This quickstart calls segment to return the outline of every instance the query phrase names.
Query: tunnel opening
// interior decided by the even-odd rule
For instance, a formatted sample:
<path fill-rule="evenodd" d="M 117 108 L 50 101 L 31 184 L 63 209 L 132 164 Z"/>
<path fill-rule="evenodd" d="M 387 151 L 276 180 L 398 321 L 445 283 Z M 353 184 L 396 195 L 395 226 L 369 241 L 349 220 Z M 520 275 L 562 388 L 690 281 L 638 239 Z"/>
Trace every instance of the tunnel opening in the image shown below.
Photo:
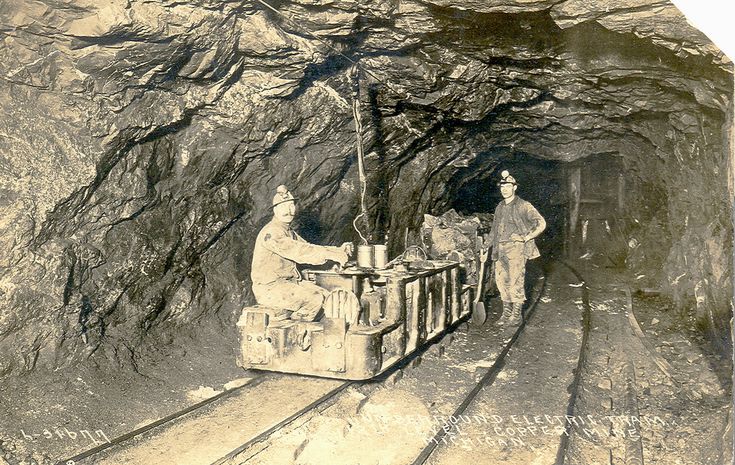
<path fill-rule="evenodd" d="M 626 177 L 623 171 L 622 157 L 614 153 L 609 154 L 595 154 L 565 165 L 568 216 L 566 227 L 565 242 L 566 256 L 593 259 L 600 265 L 608 267 L 623 268 L 625 264 L 624 212 L 625 200 L 625 183 Z"/>

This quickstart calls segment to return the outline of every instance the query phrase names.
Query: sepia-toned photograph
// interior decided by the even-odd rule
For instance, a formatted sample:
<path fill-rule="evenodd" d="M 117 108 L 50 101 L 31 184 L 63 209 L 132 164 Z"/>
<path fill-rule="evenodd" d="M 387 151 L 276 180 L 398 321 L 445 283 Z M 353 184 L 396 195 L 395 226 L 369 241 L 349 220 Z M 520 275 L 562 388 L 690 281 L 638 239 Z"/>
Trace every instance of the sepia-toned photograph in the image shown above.
<path fill-rule="evenodd" d="M 0 0 L 0 465 L 729 465 L 733 463 L 733 289 L 735 182 L 734 49 L 693 20 L 698 9 L 660 0 Z M 703 0 L 698 12 L 731 14 Z"/>

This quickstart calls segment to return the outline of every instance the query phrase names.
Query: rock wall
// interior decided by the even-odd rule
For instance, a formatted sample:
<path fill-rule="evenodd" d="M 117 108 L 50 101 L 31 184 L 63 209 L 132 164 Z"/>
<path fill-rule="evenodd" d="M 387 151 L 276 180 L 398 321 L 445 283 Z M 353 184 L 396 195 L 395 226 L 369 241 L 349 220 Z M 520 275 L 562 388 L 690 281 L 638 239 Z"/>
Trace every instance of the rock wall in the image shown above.
<path fill-rule="evenodd" d="M 671 296 L 679 309 L 694 308 L 694 315 L 702 326 L 712 330 L 718 338 L 728 338 L 731 303 L 733 294 L 732 279 L 733 236 L 732 231 L 732 205 L 728 195 L 728 154 L 723 135 L 727 132 L 720 117 L 699 113 L 684 112 L 669 116 L 671 127 L 659 127 L 655 132 L 664 136 L 657 145 L 655 158 L 644 163 L 638 162 L 633 170 L 637 177 L 633 191 L 636 198 L 628 213 L 632 215 L 628 230 L 631 238 L 640 239 L 632 249 L 627 262 L 636 273 L 646 273 L 655 287 L 659 286 Z"/>
<path fill-rule="evenodd" d="M 86 364 L 138 366 L 149 350 L 160 350 L 184 335 L 195 337 L 204 326 L 222 327 L 229 338 L 238 308 L 249 301 L 249 256 L 254 235 L 270 215 L 270 198 L 277 184 L 287 183 L 301 200 L 301 225 L 309 238 L 327 243 L 358 239 L 350 224 L 360 208 L 351 95 L 353 62 L 360 62 L 360 100 L 368 174 L 369 233 L 374 241 L 388 236 L 393 251 L 400 248 L 405 229 L 416 230 L 424 213 L 442 213 L 463 184 L 482 181 L 500 163 L 519 153 L 550 160 L 569 161 L 600 153 L 619 153 L 630 168 L 629 235 L 637 237 L 645 259 L 631 253 L 632 268 L 664 271 L 656 278 L 683 304 L 694 303 L 700 316 L 716 328 L 729 318 L 732 275 L 732 222 L 725 174 L 728 169 L 723 127 L 732 109 L 732 64 L 703 35 L 689 26 L 673 5 L 642 0 L 585 2 L 436 0 L 428 2 L 389 0 L 364 4 L 351 0 L 270 2 L 281 16 L 262 3 L 219 0 L 160 1 L 23 0 L 0 3 L 0 253 L 0 373 Z"/>

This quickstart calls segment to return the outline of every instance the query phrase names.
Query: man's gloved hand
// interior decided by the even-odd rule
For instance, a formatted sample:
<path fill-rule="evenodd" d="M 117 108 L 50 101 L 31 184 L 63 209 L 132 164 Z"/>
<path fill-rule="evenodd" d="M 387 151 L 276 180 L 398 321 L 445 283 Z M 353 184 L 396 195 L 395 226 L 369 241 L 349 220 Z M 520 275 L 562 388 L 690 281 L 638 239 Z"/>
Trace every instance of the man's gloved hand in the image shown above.
<path fill-rule="evenodd" d="M 487 260 L 489 251 L 489 247 L 487 248 L 481 247 L 479 253 L 481 262 L 486 262 Z"/>
<path fill-rule="evenodd" d="M 329 259 L 335 262 L 339 263 L 340 266 L 343 266 L 349 259 L 348 254 L 340 247 L 332 247 L 332 252 L 330 255 Z"/>
<path fill-rule="evenodd" d="M 349 242 L 346 242 L 341 245 L 341 249 L 347 254 L 348 258 L 350 258 L 354 252 L 354 247 L 353 243 Z"/>
<path fill-rule="evenodd" d="M 519 234 L 515 233 L 513 233 L 512 235 L 511 233 L 510 239 L 515 242 L 525 242 L 525 238 Z"/>

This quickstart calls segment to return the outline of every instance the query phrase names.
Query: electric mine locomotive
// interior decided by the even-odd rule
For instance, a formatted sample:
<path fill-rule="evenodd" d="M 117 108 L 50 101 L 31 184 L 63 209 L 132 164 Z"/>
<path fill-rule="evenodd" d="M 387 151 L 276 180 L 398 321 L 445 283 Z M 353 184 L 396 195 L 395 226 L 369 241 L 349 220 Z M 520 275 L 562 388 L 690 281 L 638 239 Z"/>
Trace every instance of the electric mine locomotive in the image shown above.
<path fill-rule="evenodd" d="M 481 247 L 482 241 L 476 230 L 463 235 L 464 254 L 455 250 L 444 250 L 429 243 L 421 247 L 411 247 L 391 262 L 378 258 L 377 267 L 373 256 L 368 262 L 363 255 L 369 246 L 362 246 L 358 251 L 358 261 L 340 269 L 304 270 L 303 277 L 330 292 L 323 305 L 323 316 L 317 321 L 298 321 L 289 317 L 289 311 L 260 305 L 245 307 L 237 324 L 239 337 L 238 363 L 240 367 L 341 379 L 362 380 L 375 377 L 425 345 L 438 338 L 443 332 L 471 315 L 476 288 L 479 261 L 475 251 Z M 429 242 L 432 232 L 423 228 Z M 385 253 L 383 248 L 378 248 L 378 256 Z"/>

